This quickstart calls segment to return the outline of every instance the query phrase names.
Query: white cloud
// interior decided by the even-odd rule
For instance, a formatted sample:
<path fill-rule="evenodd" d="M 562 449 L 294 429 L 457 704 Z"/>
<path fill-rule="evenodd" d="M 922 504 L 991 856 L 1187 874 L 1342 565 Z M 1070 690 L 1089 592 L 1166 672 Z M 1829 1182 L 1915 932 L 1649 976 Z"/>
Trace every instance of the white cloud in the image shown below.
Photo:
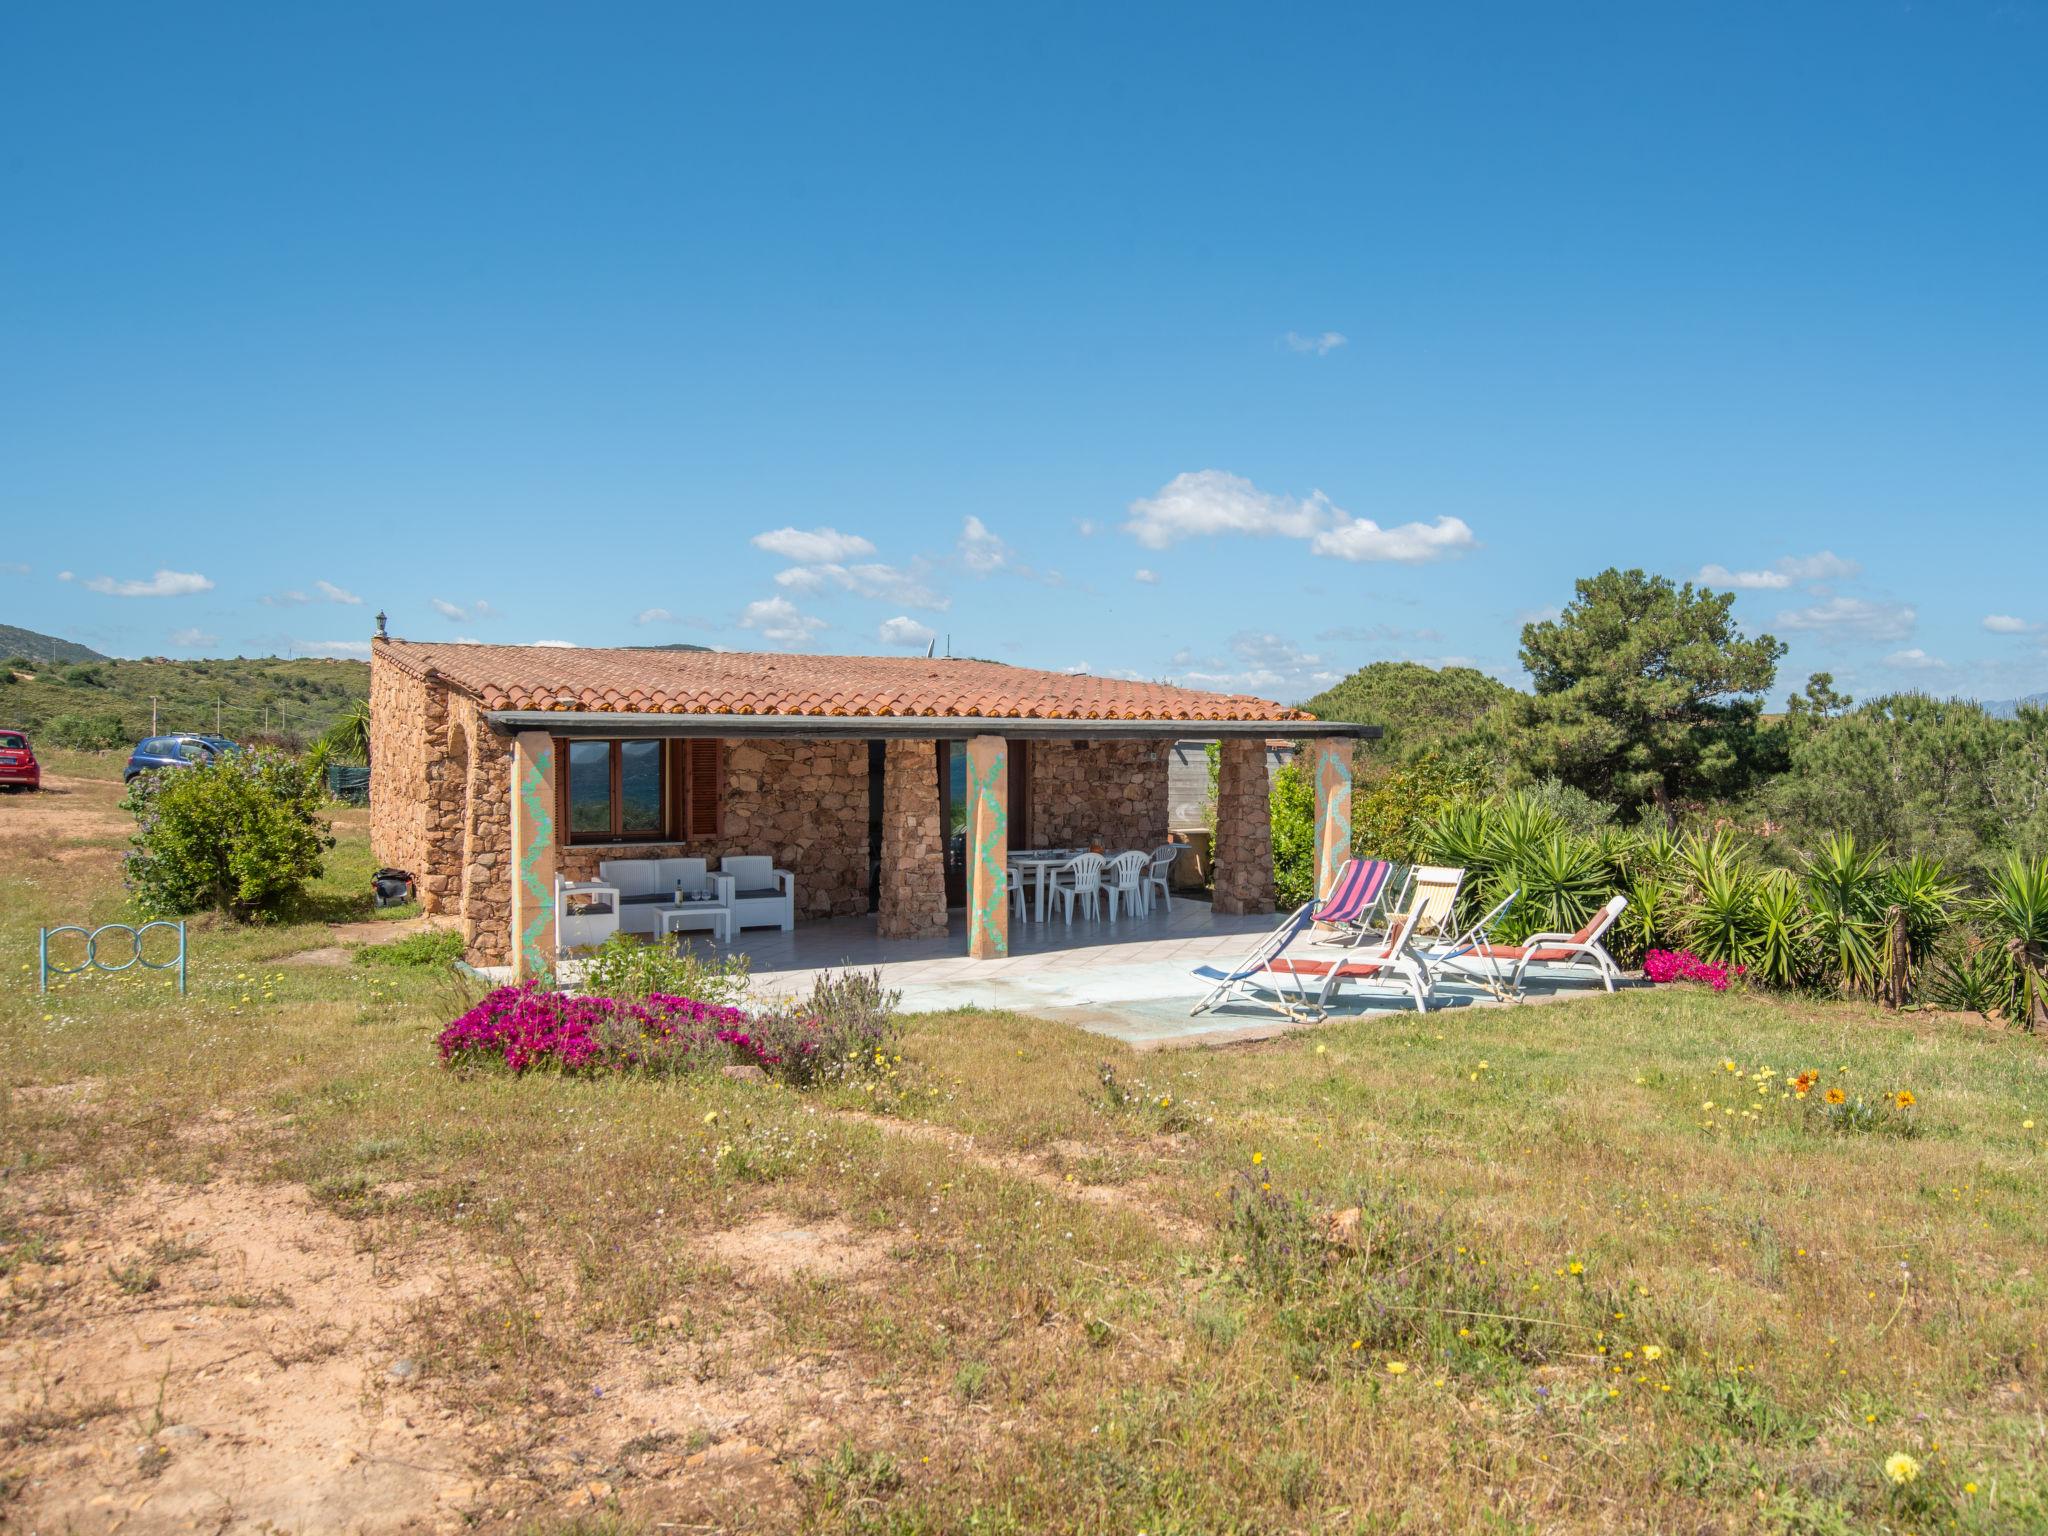
<path fill-rule="evenodd" d="M 1800 582 L 1819 582 L 1851 579 L 1861 573 L 1861 564 L 1824 550 L 1811 555 L 1783 557 L 1760 569 L 1734 570 L 1717 563 L 1703 566 L 1695 579 L 1704 586 L 1738 590 L 1768 591 L 1785 590 Z"/>
<path fill-rule="evenodd" d="M 976 516 L 968 515 L 964 519 L 957 546 L 960 557 L 968 569 L 978 575 L 988 575 L 1013 564 L 1013 553 L 1002 539 L 996 535 Z"/>
<path fill-rule="evenodd" d="M 438 597 L 430 598 L 430 604 L 436 612 L 452 622 L 467 622 L 470 617 L 469 611 L 458 605 Z"/>
<path fill-rule="evenodd" d="M 781 587 L 813 593 L 834 586 L 863 597 L 900 605 L 942 611 L 950 607 L 950 599 L 934 589 L 924 580 L 919 567 L 907 569 L 879 562 L 868 562 L 850 566 L 834 563 L 793 566 L 776 574 L 775 581 Z"/>
<path fill-rule="evenodd" d="M 758 632 L 764 640 L 776 645 L 795 645 L 807 643 L 814 634 L 828 627 L 824 621 L 801 612 L 785 598 L 775 597 L 749 603 L 741 615 L 740 627 Z"/>
<path fill-rule="evenodd" d="M 1151 569 L 1141 567 L 1134 571 L 1133 580 L 1141 584 L 1158 584 L 1160 579 L 1157 573 Z"/>
<path fill-rule="evenodd" d="M 1290 330 L 1282 338 L 1282 343 L 1292 352 L 1321 356 L 1348 344 L 1348 338 L 1339 332 L 1327 331 L 1317 334 L 1305 334 Z"/>
<path fill-rule="evenodd" d="M 1946 670 L 1948 663 L 1929 654 L 1923 648 L 1915 647 L 1888 654 L 1884 659 L 1887 665 L 1900 668 L 1919 670 Z"/>
<path fill-rule="evenodd" d="M 1981 622 L 1983 629 L 1994 634 L 2007 635 L 2029 634 L 2039 630 L 2042 626 L 2011 615 L 1986 615 Z"/>
<path fill-rule="evenodd" d="M 885 645 L 920 649 L 930 645 L 937 635 L 932 628 L 905 615 L 885 620 L 877 629 L 877 638 Z"/>
<path fill-rule="evenodd" d="M 791 526 L 754 535 L 750 542 L 756 547 L 800 565 L 809 565 L 844 562 L 859 556 L 873 554 L 876 547 L 864 537 L 842 533 L 830 526 L 803 531 Z"/>
<path fill-rule="evenodd" d="M 1699 570 L 1697 581 L 1704 586 L 1742 590 L 1783 590 L 1792 586 L 1794 578 L 1785 572 L 1774 570 L 1733 571 L 1719 564 L 1708 564 Z"/>
<path fill-rule="evenodd" d="M 1142 546 L 1161 550 L 1184 538 L 1230 534 L 1307 540 L 1314 554 L 1350 561 L 1390 561 L 1417 563 L 1459 554 L 1476 545 L 1471 529 L 1458 517 L 1439 517 L 1434 524 L 1411 522 L 1387 529 L 1371 519 L 1356 518 L 1336 506 L 1319 489 L 1303 499 L 1262 491 L 1246 478 L 1217 469 L 1179 474 L 1155 495 L 1132 503 L 1125 528 Z"/>
<path fill-rule="evenodd" d="M 1273 632 L 1244 630 L 1232 634 L 1227 642 L 1228 656 L 1197 657 L 1185 648 L 1174 655 L 1173 664 L 1180 670 L 1173 681 L 1192 686 L 1227 692 L 1249 693 L 1294 699 L 1314 693 L 1341 679 L 1347 670 Z"/>
<path fill-rule="evenodd" d="M 1812 555 L 1787 557 L 1775 563 L 1775 569 L 1803 581 L 1851 580 L 1862 572 L 1860 562 L 1836 556 L 1832 551 L 1822 551 Z"/>
<path fill-rule="evenodd" d="M 298 653 L 313 656 L 342 657 L 367 657 L 370 652 L 370 641 L 340 641 L 302 642 L 294 643 L 294 648 Z"/>
<path fill-rule="evenodd" d="M 363 601 L 362 597 L 323 579 L 315 581 L 314 586 L 319 595 L 327 601 L 344 605 L 361 605 Z"/>
<path fill-rule="evenodd" d="M 170 634 L 170 642 L 175 648 L 195 648 L 212 646 L 218 643 L 220 637 L 196 627 L 188 627 L 175 630 Z"/>
<path fill-rule="evenodd" d="M 1837 633 L 1873 641 L 1902 640 L 1911 635 L 1917 620 L 1916 610 L 1909 605 L 1884 603 L 1846 597 L 1835 597 L 1806 608 L 1780 611 L 1775 624 L 1786 629 Z"/>
<path fill-rule="evenodd" d="M 1444 515 L 1433 524 L 1414 522 L 1384 529 L 1370 519 L 1351 519 L 1311 540 L 1311 552 L 1356 562 L 1379 561 L 1421 563 L 1460 554 L 1477 544 L 1470 527 L 1461 519 Z"/>
<path fill-rule="evenodd" d="M 215 584 L 205 575 L 160 569 L 148 580 L 119 580 L 106 576 L 95 577 L 84 583 L 88 589 L 98 593 L 126 598 L 186 596 L 212 590 Z M 67 573 L 59 579 L 69 579 Z"/>

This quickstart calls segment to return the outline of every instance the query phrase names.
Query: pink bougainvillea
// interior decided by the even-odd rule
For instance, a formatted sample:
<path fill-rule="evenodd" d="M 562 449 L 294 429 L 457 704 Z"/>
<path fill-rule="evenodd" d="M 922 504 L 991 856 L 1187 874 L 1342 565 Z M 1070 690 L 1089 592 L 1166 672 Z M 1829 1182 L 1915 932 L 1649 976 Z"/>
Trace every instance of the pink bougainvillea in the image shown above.
<path fill-rule="evenodd" d="M 1660 984 L 1687 981 L 1704 983 L 1716 992 L 1725 992 L 1733 980 L 1744 975 L 1745 967 L 1706 962 L 1691 951 L 1672 951 L 1651 949 L 1644 957 L 1644 974 L 1649 981 Z"/>
<path fill-rule="evenodd" d="M 540 1067 L 575 1073 L 680 1069 L 708 1051 L 773 1069 L 781 1059 L 748 1031 L 748 1018 L 741 1010 L 658 993 L 633 1002 L 548 991 L 530 982 L 496 989 L 443 1030 L 437 1043 L 444 1064 L 463 1059 L 498 1059 L 516 1073 Z"/>

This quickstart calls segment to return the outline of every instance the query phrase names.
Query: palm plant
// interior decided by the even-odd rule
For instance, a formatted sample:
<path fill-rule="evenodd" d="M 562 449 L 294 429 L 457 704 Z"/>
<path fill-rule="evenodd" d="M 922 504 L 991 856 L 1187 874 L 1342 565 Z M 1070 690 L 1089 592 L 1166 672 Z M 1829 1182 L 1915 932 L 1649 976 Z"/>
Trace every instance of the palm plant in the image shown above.
<path fill-rule="evenodd" d="M 1844 993 L 1864 992 L 1875 986 L 1880 967 L 1880 927 L 1884 889 L 1883 848 L 1860 849 L 1853 834 L 1831 834 L 1823 839 L 1818 850 L 1805 860 L 1804 882 L 1814 935 L 1827 972 Z"/>
<path fill-rule="evenodd" d="M 2048 1025 L 2048 858 L 2030 860 L 2016 853 L 1990 876 L 1990 893 L 1975 905 L 1975 912 L 1990 938 L 2003 946 L 2011 968 L 2009 999 L 2023 1028 L 2032 1030 Z"/>

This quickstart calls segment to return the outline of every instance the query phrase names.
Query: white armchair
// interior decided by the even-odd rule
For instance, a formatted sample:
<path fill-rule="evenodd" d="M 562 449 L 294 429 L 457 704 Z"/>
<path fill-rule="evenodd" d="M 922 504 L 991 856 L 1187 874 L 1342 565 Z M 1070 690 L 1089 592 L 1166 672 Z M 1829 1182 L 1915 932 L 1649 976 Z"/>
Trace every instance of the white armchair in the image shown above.
<path fill-rule="evenodd" d="M 794 926 L 794 874 L 774 867 L 772 858 L 767 856 L 727 856 L 720 860 L 720 875 L 733 881 L 732 908 L 732 927 L 737 930 L 752 926 L 775 925 L 786 932 Z"/>

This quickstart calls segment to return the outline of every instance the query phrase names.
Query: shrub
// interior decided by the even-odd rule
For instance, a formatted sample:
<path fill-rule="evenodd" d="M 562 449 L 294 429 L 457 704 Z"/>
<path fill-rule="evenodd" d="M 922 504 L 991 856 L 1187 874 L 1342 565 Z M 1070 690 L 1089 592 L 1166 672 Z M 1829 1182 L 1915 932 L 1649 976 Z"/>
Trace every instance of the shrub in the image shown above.
<path fill-rule="evenodd" d="M 753 1033 L 775 1060 L 769 1071 L 795 1086 L 804 1087 L 828 1079 L 876 1074 L 889 1066 L 897 1040 L 900 993 L 883 988 L 879 971 L 819 975 L 808 999 L 783 1001 L 757 1014 L 752 1021 Z"/>
<path fill-rule="evenodd" d="M 132 783 L 122 805 L 136 814 L 138 824 L 126 862 L 126 881 L 144 910 L 161 916 L 216 908 L 242 920 L 274 916 L 322 870 L 322 853 L 335 843 L 321 815 L 318 781 L 304 764 L 281 754 L 262 750 L 231 754 L 187 769 L 143 774 Z"/>
<path fill-rule="evenodd" d="M 451 930 L 439 929 L 416 932 L 396 940 L 359 949 L 354 958 L 359 963 L 404 968 L 423 968 L 443 966 L 463 958 L 464 944 L 461 934 Z"/>
<path fill-rule="evenodd" d="M 581 1075 L 635 1071 L 669 1075 L 705 1063 L 738 1060 L 773 1067 L 772 1055 L 757 1045 L 740 1010 L 658 993 L 636 1002 L 550 991 L 531 982 L 496 989 L 442 1031 L 437 1044 L 443 1064 L 471 1061 L 500 1061 L 516 1074 L 540 1068 Z"/>
<path fill-rule="evenodd" d="M 750 983 L 748 960 L 744 953 L 704 957 L 693 947 L 643 943 L 630 934 L 614 934 L 593 952 L 586 966 L 581 990 L 592 995 L 631 1000 L 662 994 L 692 998 L 712 1005 L 738 1008 L 745 1005 Z"/>
<path fill-rule="evenodd" d="M 46 722 L 41 733 L 51 745 L 78 750 L 108 750 L 125 744 L 130 739 L 120 715 L 109 712 L 96 712 L 91 714 L 67 713 L 55 715 Z"/>

